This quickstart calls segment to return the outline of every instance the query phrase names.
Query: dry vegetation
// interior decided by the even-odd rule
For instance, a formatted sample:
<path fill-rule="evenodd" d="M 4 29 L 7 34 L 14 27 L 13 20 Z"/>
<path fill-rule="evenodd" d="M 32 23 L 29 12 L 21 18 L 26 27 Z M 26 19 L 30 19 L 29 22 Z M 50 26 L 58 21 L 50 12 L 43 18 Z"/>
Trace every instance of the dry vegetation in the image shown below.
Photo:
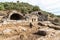
<path fill-rule="evenodd" d="M 60 22 L 60 19 L 58 18 L 58 19 L 54 19 L 54 17 L 56 17 L 55 15 L 45 11 L 43 11 L 41 9 L 40 10 L 38 6 L 33 6 L 27 3 L 19 3 L 19 1 L 17 1 L 17 3 L 11 2 L 9 3 L 10 2 L 0 3 L 1 5 L 0 5 L 0 16 L 3 15 L 3 17 L 0 17 L 1 19 L 0 19 L 1 20 L 4 16 L 8 15 L 6 13 L 8 13 L 8 11 L 10 11 L 11 10 L 12 11 L 12 10 L 18 10 L 20 12 L 25 14 L 25 13 L 28 13 L 28 14 L 34 11 L 41 11 L 41 13 L 43 13 L 43 14 L 47 14 L 49 18 L 48 19 L 49 19 L 49 21 L 44 21 L 42 22 L 42 21 L 41 22 L 32 22 L 32 25 L 30 24 L 30 22 L 26 22 L 24 21 L 24 22 L 19 22 L 19 21 L 12 21 L 12 22 L 8 22 L 5 19 L 4 21 L 6 21 L 6 22 L 0 23 L 0 40 L 60 40 L 60 23 L 59 22 Z M 8 10 L 8 11 L 5 10 Z M 60 16 L 59 16 L 60 17 Z M 57 24 L 56 24 L 57 23 Z M 59 24 L 58 23 L 59 23 Z"/>
<path fill-rule="evenodd" d="M 22 22 L 21 24 L 20 22 L 12 22 L 8 24 L 7 22 L 6 24 L 0 24 L 0 40 L 60 40 L 60 31 L 53 28 L 50 28 L 48 26 L 43 24 L 43 25 L 40 24 L 39 26 L 37 23 L 33 22 L 32 24 L 33 24 L 32 28 L 30 28 L 30 26 L 29 26 L 29 22 Z M 23 24 L 25 24 L 23 25 Z M 46 23 L 46 22 L 45 22 Z M 13 23 L 13 24 L 12 24 Z M 35 25 L 34 25 L 35 24 Z"/>

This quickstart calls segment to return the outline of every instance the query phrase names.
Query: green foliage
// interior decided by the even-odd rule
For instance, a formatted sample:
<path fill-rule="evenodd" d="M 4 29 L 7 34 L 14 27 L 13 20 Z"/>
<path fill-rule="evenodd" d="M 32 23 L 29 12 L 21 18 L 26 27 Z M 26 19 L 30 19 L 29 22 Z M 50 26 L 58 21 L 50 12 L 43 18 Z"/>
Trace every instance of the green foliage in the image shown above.
<path fill-rule="evenodd" d="M 55 15 L 59 18 L 60 18 L 60 15 Z"/>
<path fill-rule="evenodd" d="M 0 2 L 0 10 L 17 10 L 22 12 L 23 13 L 31 13 L 33 11 L 41 11 L 42 13 L 47 14 L 49 13 L 51 16 L 52 18 L 54 15 L 48 12 L 44 11 L 43 11 L 37 6 L 30 5 L 30 4 L 17 1 L 16 3 L 12 2 L 3 2 L 5 3 Z"/>
<path fill-rule="evenodd" d="M 28 13 L 28 11 L 25 7 L 21 7 L 23 8 L 20 8 L 22 13 Z"/>
<path fill-rule="evenodd" d="M 33 11 L 40 11 L 40 10 L 38 6 L 34 6 L 33 9 Z"/>
<path fill-rule="evenodd" d="M 51 18 L 55 17 L 55 15 L 51 13 L 50 12 L 50 16 Z"/>
<path fill-rule="evenodd" d="M 0 4 L 0 10 L 4 10 L 4 5 L 2 4 Z"/>
<path fill-rule="evenodd" d="M 22 12 L 23 13 L 29 13 L 33 11 L 37 11 L 41 9 L 37 6 L 29 5 L 31 4 L 21 2 L 21 4 L 18 0 L 17 3 L 11 2 L 7 2 L 1 3 L 0 1 L 1 6 L 0 4 L 0 10 L 17 10 Z"/>
<path fill-rule="evenodd" d="M 54 22 L 58 23 L 60 21 L 57 19 L 55 19 Z"/>
<path fill-rule="evenodd" d="M 57 16 L 52 13 L 44 11 L 41 11 L 43 14 L 50 15 L 51 18 L 53 18 Z"/>

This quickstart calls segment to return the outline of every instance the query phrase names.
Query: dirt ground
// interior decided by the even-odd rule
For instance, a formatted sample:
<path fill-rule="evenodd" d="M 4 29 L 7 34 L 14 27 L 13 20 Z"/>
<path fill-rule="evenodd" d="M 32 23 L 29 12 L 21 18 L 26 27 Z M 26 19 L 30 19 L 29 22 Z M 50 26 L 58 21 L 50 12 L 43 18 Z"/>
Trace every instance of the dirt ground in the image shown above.
<path fill-rule="evenodd" d="M 28 22 L 24 23 L 26 22 L 20 23 L 15 23 L 11 22 L 13 23 L 4 24 L 0 24 L 0 40 L 60 40 L 60 30 L 56 30 L 52 28 L 50 28 L 46 26 L 42 25 L 44 26 L 41 26 L 34 22 L 35 23 L 31 23 L 33 24 L 31 28 L 30 25 L 30 23 Z"/>

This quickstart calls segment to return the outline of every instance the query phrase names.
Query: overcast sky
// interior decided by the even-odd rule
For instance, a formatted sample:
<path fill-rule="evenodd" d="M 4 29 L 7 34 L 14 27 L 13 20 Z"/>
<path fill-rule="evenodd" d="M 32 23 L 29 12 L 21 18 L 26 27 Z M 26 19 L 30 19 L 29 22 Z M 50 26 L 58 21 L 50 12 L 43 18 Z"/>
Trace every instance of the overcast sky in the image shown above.
<path fill-rule="evenodd" d="M 46 11 L 51 12 L 57 15 L 60 15 L 60 0 L 20 0 L 21 2 L 25 2 L 29 3 L 33 5 L 38 5 L 42 10 Z M 7 2 L 8 1 L 8 2 L 12 1 L 16 2 L 17 0 L 0 0 L 0 2 Z"/>

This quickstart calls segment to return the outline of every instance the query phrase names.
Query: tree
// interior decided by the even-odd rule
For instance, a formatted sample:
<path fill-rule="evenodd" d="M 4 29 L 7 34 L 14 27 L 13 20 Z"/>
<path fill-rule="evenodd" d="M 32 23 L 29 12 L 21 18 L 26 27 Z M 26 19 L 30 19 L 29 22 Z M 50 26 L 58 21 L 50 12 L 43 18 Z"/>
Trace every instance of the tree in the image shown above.
<path fill-rule="evenodd" d="M 0 10 L 4 10 L 5 9 L 3 4 L 0 5 Z"/>
<path fill-rule="evenodd" d="M 19 3 L 19 1 L 16 2 Z"/>
<path fill-rule="evenodd" d="M 40 11 L 40 8 L 38 6 L 34 6 L 32 10 L 35 11 Z"/>
<path fill-rule="evenodd" d="M 54 22 L 59 23 L 59 20 L 57 19 L 55 19 Z"/>
<path fill-rule="evenodd" d="M 21 10 L 22 13 L 28 13 L 28 10 L 24 7 L 22 7 Z"/>
<path fill-rule="evenodd" d="M 59 18 L 60 18 L 60 15 L 55 15 Z"/>
<path fill-rule="evenodd" d="M 50 17 L 52 18 L 56 16 L 55 15 L 50 13 Z"/>

